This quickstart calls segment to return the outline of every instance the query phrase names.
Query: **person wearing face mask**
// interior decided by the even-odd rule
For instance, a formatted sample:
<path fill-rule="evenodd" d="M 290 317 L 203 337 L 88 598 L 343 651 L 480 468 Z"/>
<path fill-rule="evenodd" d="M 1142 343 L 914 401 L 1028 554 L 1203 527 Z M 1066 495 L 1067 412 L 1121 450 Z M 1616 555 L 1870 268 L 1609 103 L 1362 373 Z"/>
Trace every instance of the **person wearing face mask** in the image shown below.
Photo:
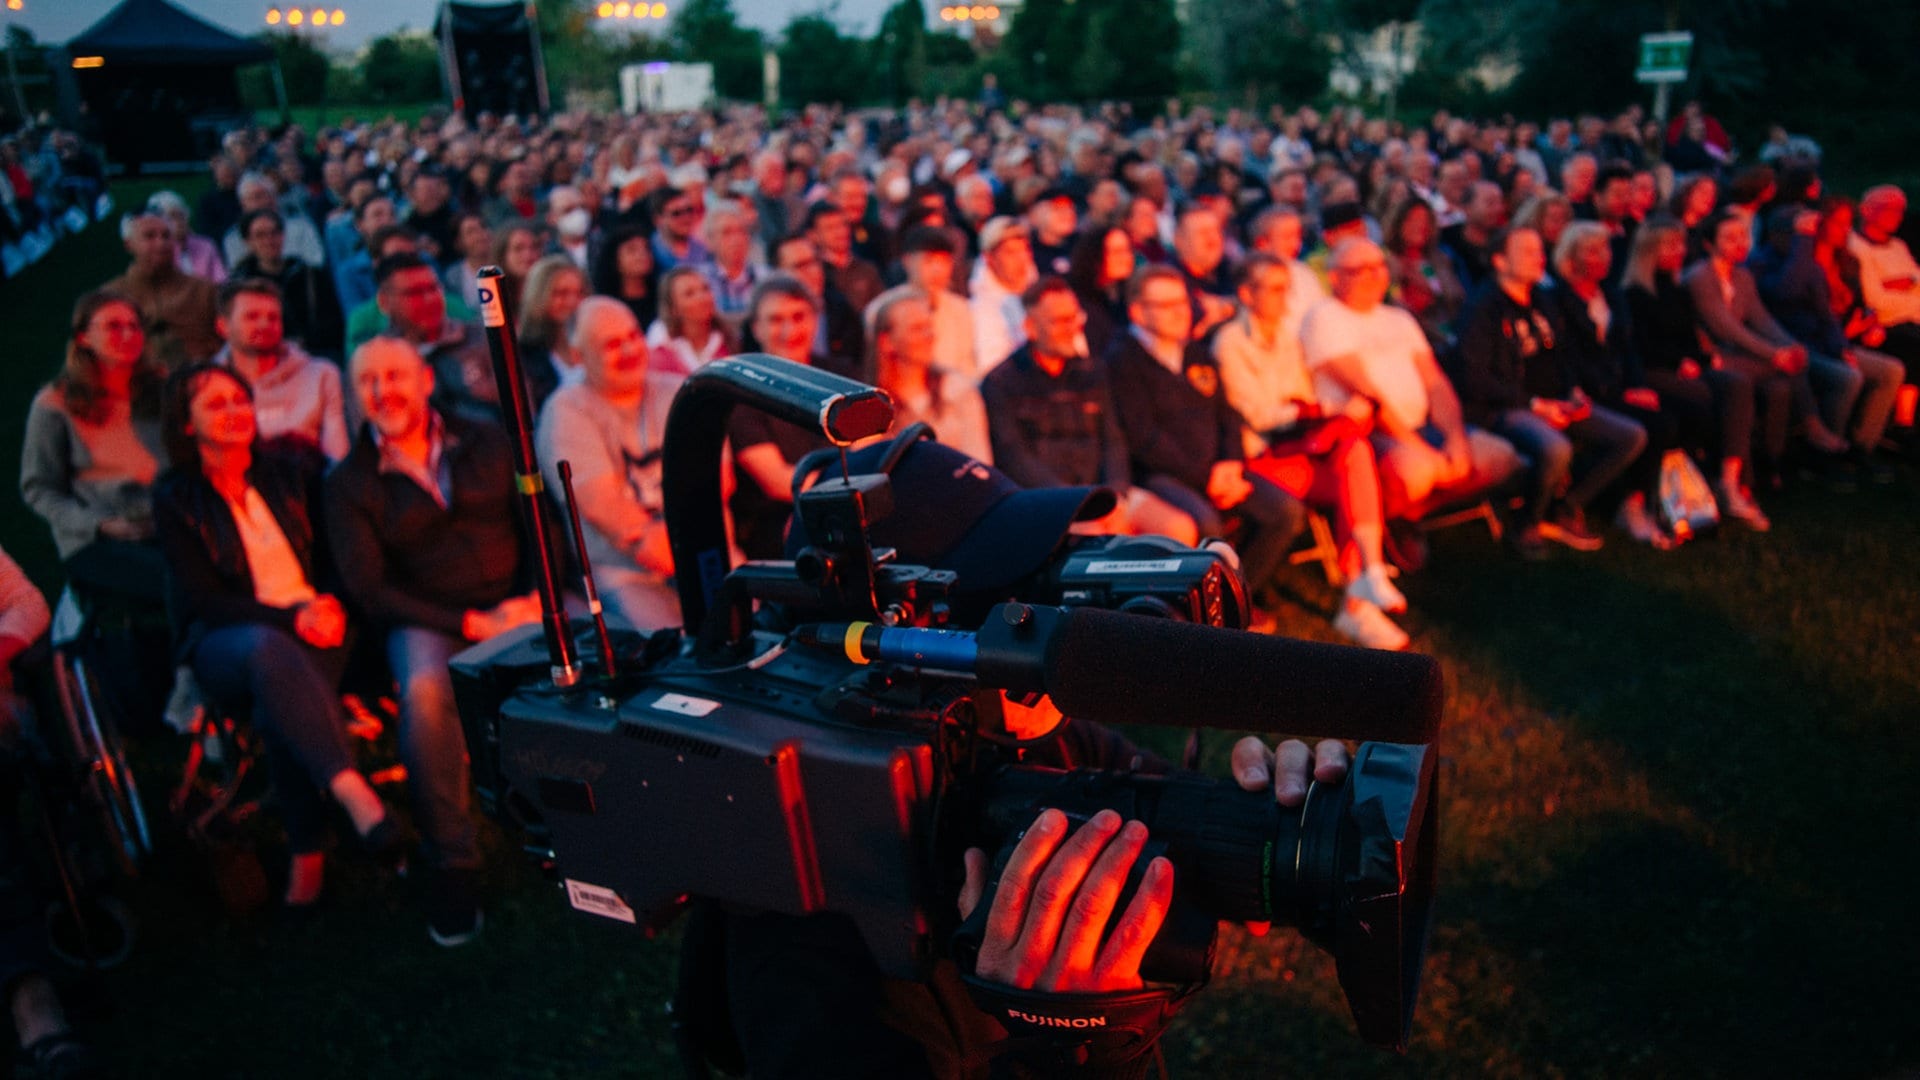
<path fill-rule="evenodd" d="M 579 190 L 569 185 L 556 186 L 549 194 L 547 221 L 551 234 L 549 252 L 566 256 L 576 267 L 585 270 L 590 266 L 590 235 L 593 223 L 591 211 L 587 207 Z"/>
<path fill-rule="evenodd" d="M 613 614 L 638 629 L 652 630 L 681 624 L 677 594 L 671 582 L 674 568 L 661 503 L 661 448 L 675 384 L 667 375 L 648 371 L 649 350 L 643 331 L 625 304 L 608 297 L 588 297 L 575 313 L 571 340 L 585 377 L 554 392 L 541 410 L 535 439 L 550 493 L 558 500 L 563 488 L 557 468 L 560 461 L 570 462 L 575 496 L 598 589 Z"/>

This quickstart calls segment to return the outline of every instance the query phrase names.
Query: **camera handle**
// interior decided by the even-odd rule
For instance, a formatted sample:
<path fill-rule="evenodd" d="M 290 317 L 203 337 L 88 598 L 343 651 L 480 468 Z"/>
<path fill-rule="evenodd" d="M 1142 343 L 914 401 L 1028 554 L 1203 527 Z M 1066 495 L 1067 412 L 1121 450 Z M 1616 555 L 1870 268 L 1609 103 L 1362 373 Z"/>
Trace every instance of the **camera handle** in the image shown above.
<path fill-rule="evenodd" d="M 701 630 L 731 568 L 721 491 L 721 456 L 730 416 L 736 405 L 746 404 L 784 421 L 821 433 L 828 441 L 843 448 L 863 438 L 884 433 L 892 423 L 892 404 L 883 392 L 851 379 L 763 354 L 752 354 L 708 363 L 689 376 L 671 405 L 663 446 L 663 508 L 668 527 L 684 626 L 696 633 Z M 750 604 L 750 598 L 735 597 L 733 605 Z"/>

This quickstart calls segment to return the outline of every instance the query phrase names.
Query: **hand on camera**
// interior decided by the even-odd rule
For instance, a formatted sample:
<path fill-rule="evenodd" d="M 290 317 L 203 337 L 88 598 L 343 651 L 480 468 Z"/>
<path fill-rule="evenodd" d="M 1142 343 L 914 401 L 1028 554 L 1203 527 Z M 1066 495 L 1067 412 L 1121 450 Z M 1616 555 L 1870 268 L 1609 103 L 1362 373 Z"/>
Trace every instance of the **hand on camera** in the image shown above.
<path fill-rule="evenodd" d="M 975 969 L 978 976 L 1018 988 L 1060 992 L 1114 992 L 1141 988 L 1140 961 L 1163 922 L 1172 898 L 1173 868 L 1165 858 L 1156 858 L 1145 871 L 1141 884 L 1110 935 L 1103 933 L 1132 868 L 1147 841 L 1147 828 L 1138 821 L 1123 822 L 1119 814 L 1105 809 L 1075 830 L 1062 812 L 1049 808 L 1036 819 L 1014 850 L 997 884 Z M 987 854 L 976 847 L 965 852 L 966 879 L 959 896 L 959 913 L 964 920 L 981 901 L 990 867 Z"/>
<path fill-rule="evenodd" d="M 1230 769 L 1243 790 L 1258 791 L 1271 786 L 1276 802 L 1285 807 L 1297 807 L 1304 801 L 1310 781 L 1338 783 L 1345 777 L 1351 760 L 1346 746 L 1338 740 L 1324 739 L 1310 749 L 1303 740 L 1286 740 L 1271 750 L 1258 736 L 1247 736 L 1234 745 L 1230 757 Z M 1268 932 L 1270 923 L 1246 923 L 1248 930 L 1258 937 Z"/>

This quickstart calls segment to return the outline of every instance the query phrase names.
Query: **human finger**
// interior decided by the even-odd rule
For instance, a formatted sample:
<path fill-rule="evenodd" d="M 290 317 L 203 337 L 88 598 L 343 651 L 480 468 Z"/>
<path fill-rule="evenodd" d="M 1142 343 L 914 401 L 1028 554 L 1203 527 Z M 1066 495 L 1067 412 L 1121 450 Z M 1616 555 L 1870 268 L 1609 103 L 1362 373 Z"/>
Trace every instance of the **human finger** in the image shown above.
<path fill-rule="evenodd" d="M 1310 771 L 1312 755 L 1306 743 L 1296 739 L 1289 739 L 1280 744 L 1275 753 L 1274 790 L 1276 801 L 1285 806 L 1298 806 L 1304 798 Z"/>
<path fill-rule="evenodd" d="M 1138 966 L 1163 923 L 1172 898 L 1173 886 L 1173 867 L 1169 860 L 1159 856 L 1149 864 L 1134 897 L 1121 917 L 1095 965 L 1091 975 L 1092 984 L 1102 990 L 1119 990 L 1136 988 L 1142 985 Z"/>
<path fill-rule="evenodd" d="M 1064 991 L 1100 989 L 1090 984 L 1092 969 L 1098 958 L 1107 925 L 1134 864 L 1149 837 L 1147 827 L 1139 821 L 1128 821 L 1099 855 L 1073 898 L 1051 959 L 1037 985 L 1038 989 Z"/>
<path fill-rule="evenodd" d="M 1112 810 L 1103 810 L 1072 833 L 1053 855 L 1031 891 L 1020 936 L 1013 953 L 1018 978 L 1014 986 L 1031 986 L 1044 969 L 1054 951 L 1069 908 L 1099 854 L 1124 823 L 1120 815 Z"/>
<path fill-rule="evenodd" d="M 1042 812 L 1018 843 L 999 879 L 989 913 L 976 970 L 981 976 L 1012 984 L 1017 973 L 1011 958 L 1018 944 L 1036 874 L 1053 854 L 1066 832 L 1067 822 L 1064 813 L 1050 809 Z"/>
<path fill-rule="evenodd" d="M 1273 758 L 1271 752 L 1262 739 L 1257 736 L 1247 736 L 1235 743 L 1230 754 L 1230 769 L 1236 781 L 1242 789 L 1252 791 L 1264 790 L 1271 780 Z"/>
<path fill-rule="evenodd" d="M 1350 756 L 1345 743 L 1335 739 L 1322 739 L 1314 748 L 1313 776 L 1316 781 L 1324 783 L 1337 783 L 1344 778 L 1350 763 Z"/>

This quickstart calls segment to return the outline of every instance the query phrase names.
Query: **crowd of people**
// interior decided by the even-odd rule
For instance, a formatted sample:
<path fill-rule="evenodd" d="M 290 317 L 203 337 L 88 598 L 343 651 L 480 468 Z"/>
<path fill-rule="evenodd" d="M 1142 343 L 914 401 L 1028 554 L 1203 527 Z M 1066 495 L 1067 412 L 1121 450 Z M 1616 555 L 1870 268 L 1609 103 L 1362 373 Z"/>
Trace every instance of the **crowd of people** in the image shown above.
<path fill-rule="evenodd" d="M 1778 131 L 1751 166 L 1695 103 L 1663 133 L 1632 109 L 1613 119 L 1391 122 L 1353 112 L 986 108 L 945 101 L 888 113 L 813 108 L 779 121 L 754 108 L 660 116 L 452 117 L 228 134 L 196 205 L 165 191 L 123 219 L 128 269 L 78 300 L 66 356 L 28 411 L 20 493 L 51 529 L 72 585 L 167 605 L 175 657 L 210 701 L 247 710 L 264 739 L 294 860 L 284 900 L 296 908 L 320 897 L 324 822 L 336 806 L 374 858 L 399 859 L 403 844 L 380 795 L 354 765 L 334 691 L 352 641 L 373 635 L 399 689 L 401 750 L 431 883 L 428 924 L 435 942 L 456 946 L 479 933 L 478 852 L 447 660 L 462 648 L 538 618 L 513 503 L 512 462 L 475 290 L 482 266 L 502 268 L 546 469 L 570 462 L 591 561 L 610 609 L 640 629 L 679 625 L 675 567 L 661 511 L 660 457 L 669 401 L 690 373 L 720 357 L 758 352 L 880 385 L 894 400 L 896 430 L 925 421 L 940 441 L 1028 487 L 1102 486 L 1115 498 L 1072 532 L 1230 538 L 1259 609 L 1273 611 L 1311 514 L 1331 522 L 1343 587 L 1333 627 L 1360 646 L 1405 649 L 1399 573 L 1420 563 L 1419 522 L 1436 511 L 1488 499 L 1519 558 L 1596 549 L 1616 535 L 1663 550 L 1681 541 L 1660 511 L 1662 468 L 1676 450 L 1705 474 L 1727 527 L 1768 531 L 1765 502 L 1786 483 L 1887 481 L 1911 434 L 1920 349 L 1920 270 L 1907 243 L 1904 193 L 1876 186 L 1855 201 L 1823 189 L 1816 145 Z M 783 557 L 798 462 L 825 443 L 819 433 L 742 409 L 731 419 L 728 497 L 733 540 L 747 558 Z"/>
<path fill-rule="evenodd" d="M 82 231 L 111 212 L 113 202 L 106 192 L 105 164 L 100 156 L 75 132 L 59 128 L 28 125 L 10 134 L 0 135 L 0 284 L 19 276 L 41 260 L 62 239 Z"/>

